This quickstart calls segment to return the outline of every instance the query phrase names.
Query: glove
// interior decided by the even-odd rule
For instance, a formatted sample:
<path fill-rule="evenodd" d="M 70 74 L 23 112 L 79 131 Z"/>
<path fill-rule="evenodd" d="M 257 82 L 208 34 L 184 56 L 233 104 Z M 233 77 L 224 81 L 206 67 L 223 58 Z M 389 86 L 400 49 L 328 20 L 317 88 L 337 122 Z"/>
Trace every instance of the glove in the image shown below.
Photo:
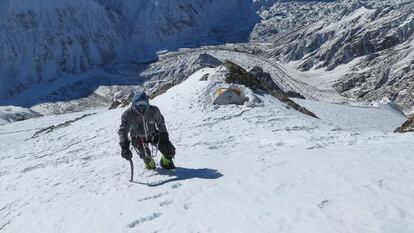
<path fill-rule="evenodd" d="M 121 150 L 122 148 L 121 153 L 121 155 L 124 159 L 129 160 L 133 157 L 131 156 L 133 156 L 131 151 L 129 147 L 130 146 L 130 142 L 128 141 L 124 141 L 126 142 L 120 142 Z"/>
<path fill-rule="evenodd" d="M 159 138 L 160 136 L 160 143 L 164 143 L 164 144 L 169 142 L 169 136 L 168 132 L 161 132 Z"/>
<path fill-rule="evenodd" d="M 124 159 L 128 160 L 132 159 L 133 156 L 131 151 L 128 147 L 128 149 L 122 149 L 121 155 Z"/>

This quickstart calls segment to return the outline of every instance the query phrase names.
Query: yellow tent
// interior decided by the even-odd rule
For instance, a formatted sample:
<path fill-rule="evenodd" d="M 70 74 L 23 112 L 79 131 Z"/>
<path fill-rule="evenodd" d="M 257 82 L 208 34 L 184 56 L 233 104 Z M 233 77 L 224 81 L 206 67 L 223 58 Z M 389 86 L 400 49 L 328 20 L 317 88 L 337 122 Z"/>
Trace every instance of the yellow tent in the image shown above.
<path fill-rule="evenodd" d="M 235 88 L 220 88 L 215 91 L 214 104 L 222 105 L 233 104 L 243 105 L 246 100 L 246 99 L 243 92 L 239 89 Z"/>

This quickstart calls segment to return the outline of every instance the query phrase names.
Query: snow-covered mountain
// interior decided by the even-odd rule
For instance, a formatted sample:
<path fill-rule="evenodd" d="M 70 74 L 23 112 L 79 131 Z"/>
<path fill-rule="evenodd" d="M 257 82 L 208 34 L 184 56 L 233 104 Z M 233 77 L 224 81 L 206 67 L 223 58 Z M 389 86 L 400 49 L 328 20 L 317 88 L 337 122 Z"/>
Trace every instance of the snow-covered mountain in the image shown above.
<path fill-rule="evenodd" d="M 371 101 L 377 100 L 386 96 L 398 103 L 408 112 L 412 109 L 414 102 L 414 88 L 413 84 L 414 70 L 414 24 L 413 1 L 386 1 L 337 1 L 325 2 L 315 1 L 307 3 L 301 2 L 278 2 L 262 10 L 261 15 L 264 20 L 258 25 L 253 36 L 254 40 L 273 43 L 269 47 L 272 51 L 270 56 L 286 63 L 291 63 L 295 69 L 303 71 L 306 77 L 311 72 L 316 80 L 321 73 L 311 71 L 329 71 L 329 85 L 333 86 L 335 90 L 347 97 Z"/>
<path fill-rule="evenodd" d="M 2 0 L 0 4 L 0 150 L 0 233 L 73 232 L 257 232 L 304 233 L 337 232 L 369 233 L 414 233 L 414 185 L 413 140 L 414 118 L 407 119 L 397 103 L 407 112 L 413 112 L 413 0 L 322 1 L 236 0 L 35 0 Z M 175 171 L 144 169 L 142 161 L 134 154 L 135 182 L 129 182 L 130 164 L 121 158 L 117 132 L 125 105 L 135 90 L 144 90 L 153 97 L 150 102 L 159 107 L 165 118 L 170 137 L 177 150 Z M 237 104 L 216 105 L 218 97 L 226 98 L 223 92 L 237 97 Z"/>
<path fill-rule="evenodd" d="M 123 109 L 100 110 L 42 117 L 0 126 L 0 230 L 5 233 L 24 232 L 230 232 L 305 232 L 390 232 L 409 233 L 414 230 L 413 172 L 414 165 L 412 159 L 414 134 L 399 135 L 390 133 L 406 119 L 403 115 L 384 105 L 369 107 L 328 104 L 306 100 L 295 100 L 320 115 L 320 120 L 287 108 L 273 96 L 239 86 L 249 98 L 249 104 L 213 106 L 212 98 L 215 88 L 220 87 L 224 67 L 202 69 L 150 102 L 160 108 L 165 117 L 172 141 L 178 149 L 175 162 L 178 167 L 175 171 L 145 171 L 142 163 L 135 154 L 135 183 L 129 183 L 129 164 L 120 157 L 117 132 Z M 199 80 L 208 73 L 208 81 Z"/>
<path fill-rule="evenodd" d="M 117 1 L 113 0 L 65 1 L 25 1 L 3 1 L 0 6 L 2 16 L 0 23 L 0 104 L 7 106 L 14 105 L 26 107 L 43 114 L 72 112 L 99 106 L 108 106 L 119 96 L 140 88 L 150 90 L 175 85 L 186 79 L 194 71 L 204 66 L 198 60 L 200 54 L 208 54 L 221 61 L 228 59 L 247 69 L 257 66 L 262 67 L 284 90 L 300 93 L 307 98 L 328 102 L 377 101 L 386 97 L 400 105 L 406 113 L 414 112 L 413 67 L 413 2 L 409 0 L 360 1 L 356 0 L 324 1 L 277 1 L 273 0 L 189 1 L 185 0 L 163 1 Z M 141 62 L 159 59 L 150 63 Z"/>
<path fill-rule="evenodd" d="M 257 19 L 249 1 L 243 0 L 176 0 L 172 1 L 138 0 L 43 0 L 36 1 L 26 0 L 3 0 L 0 7 L 0 98 L 5 98 L 19 93 L 25 89 L 36 84 L 49 82 L 68 74 L 84 72 L 97 67 L 103 67 L 119 63 L 148 61 L 156 59 L 156 51 L 208 44 L 242 41 L 248 37 L 249 30 L 254 24 Z"/>

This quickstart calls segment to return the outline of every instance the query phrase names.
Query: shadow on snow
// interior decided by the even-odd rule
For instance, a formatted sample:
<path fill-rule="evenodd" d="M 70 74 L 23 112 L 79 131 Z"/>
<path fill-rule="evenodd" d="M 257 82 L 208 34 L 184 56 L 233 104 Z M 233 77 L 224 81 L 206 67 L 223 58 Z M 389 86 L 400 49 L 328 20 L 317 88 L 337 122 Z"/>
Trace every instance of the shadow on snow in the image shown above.
<path fill-rule="evenodd" d="M 197 169 L 191 168 L 185 168 L 179 167 L 173 170 L 157 169 L 156 168 L 155 172 L 161 175 L 164 175 L 170 177 L 168 179 L 156 182 L 144 183 L 146 182 L 133 181 L 133 183 L 146 185 L 152 187 L 160 186 L 169 183 L 177 181 L 181 181 L 186 180 L 198 178 L 199 179 L 217 179 L 223 176 L 223 174 L 214 169 L 204 168 Z"/>

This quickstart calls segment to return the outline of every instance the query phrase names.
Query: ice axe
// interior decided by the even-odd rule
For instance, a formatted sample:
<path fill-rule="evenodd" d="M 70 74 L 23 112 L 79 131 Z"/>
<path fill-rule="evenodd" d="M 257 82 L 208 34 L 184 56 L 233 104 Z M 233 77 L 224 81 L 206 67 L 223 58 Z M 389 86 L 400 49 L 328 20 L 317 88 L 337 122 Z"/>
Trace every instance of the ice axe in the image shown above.
<path fill-rule="evenodd" d="M 134 174 L 134 165 L 132 159 L 128 159 L 129 163 L 130 163 L 131 171 L 131 175 L 130 182 L 133 182 Z"/>

